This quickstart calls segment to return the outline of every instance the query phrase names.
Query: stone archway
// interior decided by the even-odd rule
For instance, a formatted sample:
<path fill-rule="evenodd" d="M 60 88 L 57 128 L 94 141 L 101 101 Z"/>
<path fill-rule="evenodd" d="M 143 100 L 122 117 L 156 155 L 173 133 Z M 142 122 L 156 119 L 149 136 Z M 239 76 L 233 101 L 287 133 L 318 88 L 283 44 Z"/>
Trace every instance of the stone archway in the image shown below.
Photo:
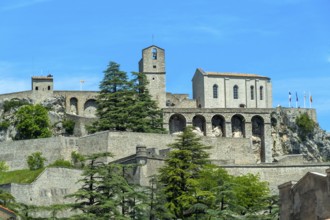
<path fill-rule="evenodd" d="M 231 120 L 232 130 L 232 137 L 237 138 L 244 137 L 245 139 L 245 120 L 243 116 L 238 114 L 237 114 L 233 116 Z"/>
<path fill-rule="evenodd" d="M 185 129 L 186 125 L 186 120 L 184 116 L 180 114 L 175 114 L 171 116 L 169 120 L 169 128 L 170 134 L 181 132 Z"/>
<path fill-rule="evenodd" d="M 201 135 L 205 135 L 206 133 L 206 121 L 204 117 L 205 116 L 200 115 L 196 115 L 195 117 L 194 115 L 192 122 L 193 126 L 193 130 L 196 134 Z"/>
<path fill-rule="evenodd" d="M 212 118 L 211 123 L 212 121 L 212 136 L 219 137 L 224 137 L 226 136 L 225 127 L 225 118 L 221 115 L 214 115 Z"/>
<path fill-rule="evenodd" d="M 252 142 L 255 153 L 259 158 L 257 158 L 257 162 L 265 162 L 265 154 L 264 127 L 264 120 L 261 116 L 257 115 L 255 116 L 253 116 L 251 120 L 252 126 Z"/>
<path fill-rule="evenodd" d="M 84 105 L 84 116 L 90 117 L 94 117 L 96 116 L 96 112 L 97 108 L 96 100 L 92 99 L 90 99 L 86 101 Z"/>
<path fill-rule="evenodd" d="M 74 97 L 70 98 L 70 114 L 78 115 L 79 114 L 78 109 L 78 99 Z"/>

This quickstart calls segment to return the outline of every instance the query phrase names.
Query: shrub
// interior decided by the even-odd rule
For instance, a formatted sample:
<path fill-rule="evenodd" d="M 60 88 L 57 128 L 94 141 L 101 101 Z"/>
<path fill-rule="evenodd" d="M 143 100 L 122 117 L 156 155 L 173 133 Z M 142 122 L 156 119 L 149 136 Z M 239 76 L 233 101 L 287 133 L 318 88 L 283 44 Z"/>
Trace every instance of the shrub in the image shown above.
<path fill-rule="evenodd" d="M 74 167 L 84 167 L 84 162 L 85 160 L 84 156 L 75 151 L 74 150 L 71 154 L 72 163 Z"/>
<path fill-rule="evenodd" d="M 63 159 L 59 159 L 57 160 L 53 163 L 50 165 L 48 166 L 51 167 L 58 167 L 71 168 L 73 167 L 70 161 L 68 161 Z"/>
<path fill-rule="evenodd" d="M 9 170 L 9 166 L 7 165 L 5 161 L 0 161 L 0 172 L 5 172 Z"/>
<path fill-rule="evenodd" d="M 42 105 L 38 104 L 36 105 L 27 105 L 20 108 L 15 114 L 16 117 L 15 126 L 18 132 L 15 138 L 19 140 L 30 139 L 42 138 L 51 137 L 52 134 L 49 128 L 50 126 L 50 122 L 48 116 L 48 112 Z"/>
<path fill-rule="evenodd" d="M 0 122 L 0 130 L 7 130 L 10 125 L 10 122 L 7 120 L 3 120 L 5 121 Z"/>
<path fill-rule="evenodd" d="M 306 140 L 307 137 L 311 135 L 314 130 L 316 124 L 315 123 L 308 115 L 307 113 L 304 113 L 300 115 L 296 118 L 296 123 L 298 127 L 298 134 L 302 141 Z"/>
<path fill-rule="evenodd" d="M 67 134 L 72 135 L 74 131 L 75 123 L 73 120 L 67 119 L 62 122 L 63 126 L 64 130 L 65 128 L 66 133 L 69 133 Z"/>
<path fill-rule="evenodd" d="M 4 108 L 4 112 L 9 112 L 12 108 L 16 108 L 24 105 L 30 105 L 30 103 L 28 101 L 24 100 L 14 99 L 10 99 L 12 100 L 7 101 L 9 100 L 4 101 L 3 108 Z"/>
<path fill-rule="evenodd" d="M 36 152 L 28 156 L 27 162 L 30 170 L 36 170 L 40 169 L 44 167 L 44 163 L 46 160 L 46 158 L 42 157 L 42 153 L 40 152 Z"/>

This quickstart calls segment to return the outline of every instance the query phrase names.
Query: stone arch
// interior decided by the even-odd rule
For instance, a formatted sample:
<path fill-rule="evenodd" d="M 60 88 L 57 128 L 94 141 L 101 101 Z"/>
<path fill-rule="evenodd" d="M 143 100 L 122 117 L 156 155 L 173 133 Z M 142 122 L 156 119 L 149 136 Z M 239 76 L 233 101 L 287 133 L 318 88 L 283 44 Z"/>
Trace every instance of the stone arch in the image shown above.
<path fill-rule="evenodd" d="M 226 136 L 225 127 L 225 118 L 221 115 L 214 115 L 212 118 L 211 123 L 212 121 L 212 134 L 217 137 L 224 137 Z"/>
<path fill-rule="evenodd" d="M 242 115 L 238 114 L 236 114 L 231 118 L 232 132 L 232 137 L 245 137 L 245 119 Z"/>
<path fill-rule="evenodd" d="M 97 108 L 96 100 L 94 99 L 90 99 L 86 101 L 84 105 L 84 116 L 91 117 L 96 116 L 96 112 Z"/>
<path fill-rule="evenodd" d="M 204 116 L 200 115 L 195 115 L 192 120 L 192 122 L 194 129 L 196 132 L 197 133 L 204 135 L 206 134 L 206 121 Z"/>
<path fill-rule="evenodd" d="M 254 147 L 255 151 L 256 154 L 260 157 L 259 161 L 264 162 L 265 162 L 265 147 L 264 138 L 264 120 L 261 116 L 257 115 L 255 116 L 253 116 L 251 120 L 252 126 L 252 143 Z"/>
<path fill-rule="evenodd" d="M 170 134 L 177 133 L 177 132 L 181 132 L 185 129 L 186 125 L 186 119 L 183 115 L 179 114 L 174 114 L 170 117 L 169 122 L 169 128 Z"/>
<path fill-rule="evenodd" d="M 70 97 L 70 113 L 76 115 L 78 115 L 79 114 L 78 109 L 78 99 L 76 97 L 72 97 L 71 99 Z"/>

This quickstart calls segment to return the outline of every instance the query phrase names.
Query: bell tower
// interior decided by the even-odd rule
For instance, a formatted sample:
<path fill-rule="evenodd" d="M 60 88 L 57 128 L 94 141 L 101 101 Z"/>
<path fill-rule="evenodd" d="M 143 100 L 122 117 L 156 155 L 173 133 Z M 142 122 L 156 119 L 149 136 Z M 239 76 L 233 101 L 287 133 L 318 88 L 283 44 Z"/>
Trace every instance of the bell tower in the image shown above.
<path fill-rule="evenodd" d="M 146 74 L 147 79 L 149 83 L 147 87 L 151 96 L 157 103 L 159 108 L 163 108 L 166 106 L 166 102 L 165 75 L 165 50 L 154 45 L 146 48 L 142 50 L 142 58 L 139 63 L 139 72 L 142 72 Z"/>

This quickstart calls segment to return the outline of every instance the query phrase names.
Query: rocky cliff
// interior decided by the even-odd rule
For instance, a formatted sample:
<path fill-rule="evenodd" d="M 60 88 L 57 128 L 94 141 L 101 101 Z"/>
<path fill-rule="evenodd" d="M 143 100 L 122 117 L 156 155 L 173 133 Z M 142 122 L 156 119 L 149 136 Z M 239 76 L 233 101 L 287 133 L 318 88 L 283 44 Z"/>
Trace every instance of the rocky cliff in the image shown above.
<path fill-rule="evenodd" d="M 0 101 L 0 142 L 14 140 L 17 133 L 14 125 L 15 117 L 15 113 L 22 105 L 27 104 L 33 104 L 33 101 L 31 99 L 27 99 L 15 99 Z M 52 97 L 46 99 L 40 103 L 43 106 L 48 110 L 48 115 L 51 123 L 51 127 L 53 136 L 57 136 L 63 134 L 65 134 L 65 130 L 62 123 L 65 118 L 65 97 Z"/>
<path fill-rule="evenodd" d="M 330 134 L 320 128 L 317 122 L 315 121 L 314 129 L 307 135 L 301 136 L 301 128 L 297 125 L 296 120 L 300 115 L 304 113 L 304 109 L 284 109 L 279 107 L 271 114 L 272 120 L 272 127 L 273 149 L 273 156 L 277 161 L 282 155 L 293 154 L 302 154 L 305 160 L 312 162 L 324 162 L 330 160 Z M 314 116 L 310 116 L 311 120 Z"/>

